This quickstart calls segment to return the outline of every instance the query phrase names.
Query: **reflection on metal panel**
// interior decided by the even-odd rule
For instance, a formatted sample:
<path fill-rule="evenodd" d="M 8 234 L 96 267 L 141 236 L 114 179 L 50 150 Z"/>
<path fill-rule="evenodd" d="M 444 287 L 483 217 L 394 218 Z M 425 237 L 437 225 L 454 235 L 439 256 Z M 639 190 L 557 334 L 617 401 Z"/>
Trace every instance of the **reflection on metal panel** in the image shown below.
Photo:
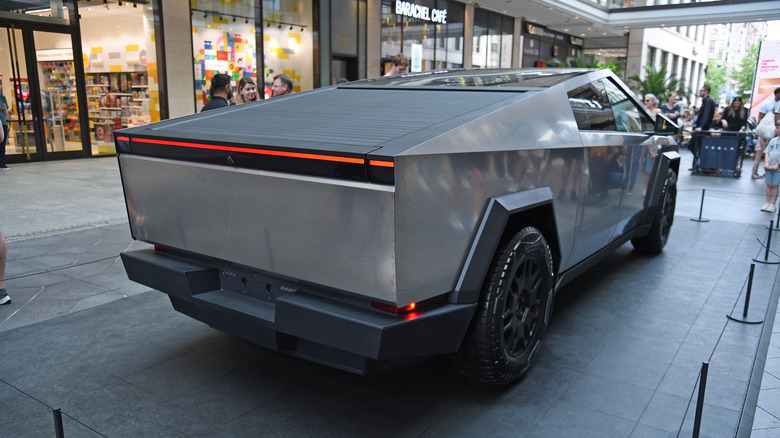
<path fill-rule="evenodd" d="M 393 187 L 208 165 L 126 155 L 119 156 L 131 227 L 135 238 L 342 290 L 349 291 L 384 300 L 395 301 L 395 272 L 393 214 Z"/>

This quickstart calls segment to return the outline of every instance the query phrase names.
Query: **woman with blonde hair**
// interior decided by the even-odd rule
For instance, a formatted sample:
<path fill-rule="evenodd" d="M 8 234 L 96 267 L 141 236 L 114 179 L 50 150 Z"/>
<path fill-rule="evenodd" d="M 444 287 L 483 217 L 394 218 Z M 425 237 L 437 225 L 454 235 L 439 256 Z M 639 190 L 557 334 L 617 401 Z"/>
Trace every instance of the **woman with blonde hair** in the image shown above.
<path fill-rule="evenodd" d="M 728 127 L 727 126 L 728 131 L 744 131 L 747 126 L 747 111 L 743 104 L 742 98 L 738 96 L 734 98 L 731 104 L 724 112 L 724 119 L 727 123 Z"/>
<path fill-rule="evenodd" d="M 242 77 L 239 82 L 238 87 L 238 91 L 236 99 L 236 104 L 246 103 L 260 100 L 257 92 L 257 88 L 255 83 L 251 77 Z"/>

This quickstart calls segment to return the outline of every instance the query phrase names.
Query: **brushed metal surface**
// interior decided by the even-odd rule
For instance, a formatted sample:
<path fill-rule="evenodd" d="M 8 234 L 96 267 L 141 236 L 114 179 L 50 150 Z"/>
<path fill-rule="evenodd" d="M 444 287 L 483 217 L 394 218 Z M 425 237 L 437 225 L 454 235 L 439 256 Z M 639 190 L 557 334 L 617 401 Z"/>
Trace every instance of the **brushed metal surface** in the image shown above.
<path fill-rule="evenodd" d="M 119 158 L 132 232 L 137 239 L 212 257 L 318 284 L 389 301 L 395 301 L 395 246 L 393 187 L 379 185 L 250 170 L 121 154 Z"/>

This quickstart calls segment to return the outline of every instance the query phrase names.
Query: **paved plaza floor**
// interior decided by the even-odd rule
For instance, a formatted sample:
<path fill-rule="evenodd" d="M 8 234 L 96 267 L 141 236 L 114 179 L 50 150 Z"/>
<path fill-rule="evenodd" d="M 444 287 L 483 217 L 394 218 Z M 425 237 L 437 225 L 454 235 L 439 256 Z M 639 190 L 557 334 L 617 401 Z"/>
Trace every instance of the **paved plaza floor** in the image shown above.
<path fill-rule="evenodd" d="M 262 348 L 216 330 L 174 311 L 165 295 L 128 281 L 117 254 L 147 245 L 132 240 L 122 214 L 121 188 L 115 158 L 17 165 L 0 175 L 0 227 L 9 237 L 9 259 L 5 282 L 14 302 L 0 308 L 0 437 L 54 436 L 53 408 L 62 409 L 65 437 L 395 436 L 434 437 L 653 437 L 692 436 L 702 362 L 709 366 L 701 426 L 701 437 L 777 436 L 780 429 L 780 333 L 776 322 L 778 265 L 756 264 L 748 318 L 764 320 L 761 324 L 742 324 L 726 317 L 741 317 L 750 265 L 754 258 L 763 259 L 770 215 L 757 210 L 763 203 L 763 180 L 691 176 L 681 171 L 677 214 L 668 246 L 660 256 L 639 255 L 627 244 L 560 292 L 551 324 L 534 367 L 520 382 L 504 389 L 475 383 L 455 373 L 446 357 L 434 357 L 415 364 L 364 378 Z M 68 192 L 51 183 L 52 195 L 35 188 L 38 178 L 63 178 L 62 184 L 78 184 L 81 189 L 67 200 Z M 780 260 L 780 236 L 771 244 L 770 260 Z M 40 214 L 48 215 L 34 226 L 17 223 Z M 710 222 L 691 221 L 699 216 L 703 188 L 706 192 L 701 215 Z M 90 214 L 80 218 L 79 209 Z"/>

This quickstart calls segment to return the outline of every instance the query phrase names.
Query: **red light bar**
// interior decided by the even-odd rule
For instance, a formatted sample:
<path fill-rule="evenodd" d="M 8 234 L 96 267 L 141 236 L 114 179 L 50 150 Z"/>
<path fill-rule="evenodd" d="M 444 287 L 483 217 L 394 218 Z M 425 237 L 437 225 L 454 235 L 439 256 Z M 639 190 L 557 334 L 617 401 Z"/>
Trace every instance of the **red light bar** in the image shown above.
<path fill-rule="evenodd" d="M 399 308 L 393 305 L 372 301 L 372 307 L 398 314 L 399 313 L 405 313 L 410 312 L 416 309 L 416 303 L 411 303 L 406 306 Z"/>
<path fill-rule="evenodd" d="M 130 138 L 128 137 L 121 137 L 120 136 L 116 137 L 116 140 L 119 141 L 130 141 Z"/>
<path fill-rule="evenodd" d="M 392 161 L 371 160 L 370 161 L 369 159 L 369 164 L 373 166 L 384 167 L 394 167 L 394 162 Z"/>
<path fill-rule="evenodd" d="M 316 154 L 291 152 L 268 150 L 226 146 L 173 141 L 135 138 L 134 142 L 184 147 L 200 149 L 219 150 L 254 154 L 295 158 L 340 162 L 354 164 L 364 164 L 365 160 L 361 158 L 355 158 Z"/>

